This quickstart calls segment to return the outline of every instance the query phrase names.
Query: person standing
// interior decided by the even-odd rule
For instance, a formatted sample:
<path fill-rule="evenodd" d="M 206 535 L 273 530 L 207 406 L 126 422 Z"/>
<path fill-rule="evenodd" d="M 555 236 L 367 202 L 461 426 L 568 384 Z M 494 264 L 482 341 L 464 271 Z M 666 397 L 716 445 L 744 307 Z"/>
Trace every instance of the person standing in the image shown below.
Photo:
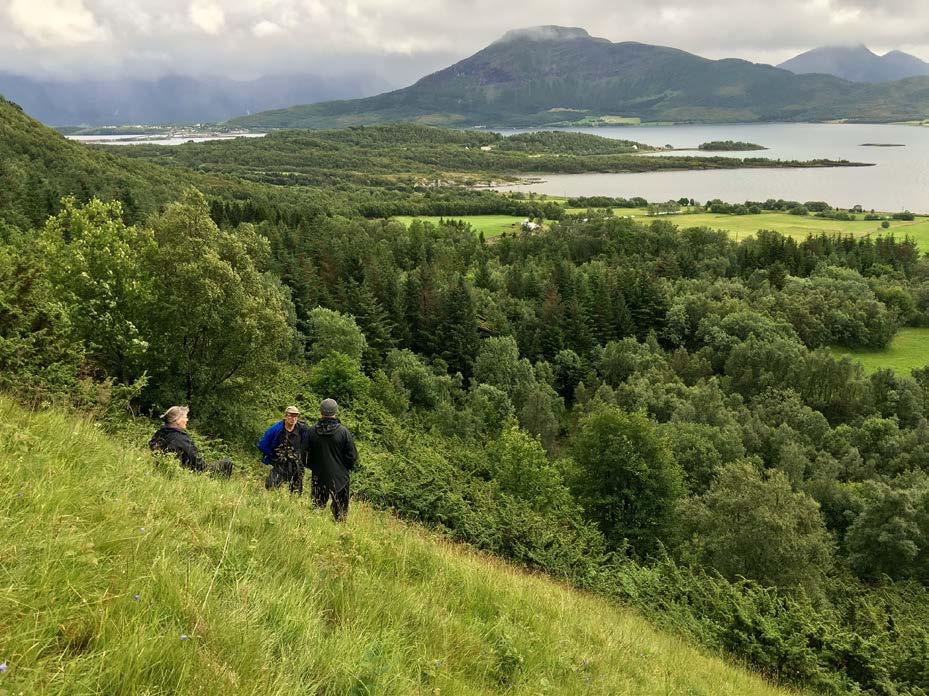
<path fill-rule="evenodd" d="M 314 426 L 310 428 L 307 445 L 308 463 L 312 473 L 311 487 L 313 503 L 316 507 L 325 507 L 331 498 L 333 518 L 337 521 L 344 521 L 347 516 L 349 504 L 349 485 L 350 473 L 354 469 L 358 459 L 357 450 L 351 432 L 337 419 L 338 405 L 334 399 L 328 398 L 320 403 L 320 418 Z"/>
<path fill-rule="evenodd" d="M 198 450 L 186 430 L 189 419 L 189 407 L 177 405 L 171 407 L 160 416 L 163 422 L 162 427 L 157 430 L 149 442 L 150 449 L 154 452 L 170 453 L 176 455 L 180 461 L 182 467 L 195 471 L 202 472 L 207 471 L 215 475 L 228 477 L 232 474 L 233 464 L 231 460 L 225 459 L 207 464 Z"/>
<path fill-rule="evenodd" d="M 299 421 L 300 411 L 296 406 L 289 406 L 285 409 L 283 419 L 268 428 L 257 445 L 263 455 L 262 460 L 264 464 L 272 466 L 265 483 L 267 490 L 276 488 L 287 482 L 291 493 L 302 494 L 303 489 L 304 469 L 306 465 L 306 446 L 309 429 L 305 423 Z"/>

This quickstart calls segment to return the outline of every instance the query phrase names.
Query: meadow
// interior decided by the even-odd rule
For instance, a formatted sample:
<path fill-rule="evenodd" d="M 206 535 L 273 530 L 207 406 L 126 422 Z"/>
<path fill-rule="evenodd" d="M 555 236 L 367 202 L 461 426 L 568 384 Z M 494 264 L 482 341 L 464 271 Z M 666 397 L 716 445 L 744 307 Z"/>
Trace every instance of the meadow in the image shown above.
<path fill-rule="evenodd" d="M 929 217 L 919 215 L 914 221 L 892 220 L 888 229 L 882 228 L 880 221 L 867 221 L 860 219 L 853 221 L 841 221 L 811 216 L 799 216 L 776 212 L 769 212 L 753 215 L 740 215 L 697 212 L 649 217 L 645 208 L 617 209 L 613 211 L 615 216 L 631 216 L 645 221 L 662 219 L 670 221 L 681 228 L 700 227 L 704 226 L 728 231 L 737 241 L 753 235 L 760 229 L 776 231 L 799 240 L 806 239 L 809 235 L 828 234 L 861 236 L 894 234 L 896 238 L 901 240 L 906 236 L 912 238 L 922 250 L 929 250 Z M 487 239 L 504 233 L 518 232 L 525 217 L 505 215 L 473 215 L 467 216 L 428 217 L 398 216 L 394 218 L 407 226 L 414 218 L 435 224 L 444 219 L 460 220 L 469 224 L 477 231 L 483 231 Z M 573 215 L 583 215 L 587 209 L 567 208 L 566 213 Z M 546 202 L 556 202 L 558 198 L 548 197 Z"/>
<path fill-rule="evenodd" d="M 455 221 L 459 220 L 468 223 L 476 232 L 483 232 L 486 239 L 499 236 L 504 233 L 511 234 L 521 232 L 520 224 L 527 218 L 523 216 L 497 215 L 473 215 L 471 216 L 424 216 L 420 217 L 408 216 L 395 216 L 394 219 L 407 226 L 415 219 L 436 225 L 443 220 Z"/>
<path fill-rule="evenodd" d="M 929 328 L 902 328 L 896 334 L 889 347 L 883 350 L 852 350 L 845 348 L 834 348 L 833 353 L 837 355 L 846 355 L 859 362 L 866 373 L 870 374 L 880 369 L 891 369 L 901 376 L 907 376 L 911 370 L 929 365 Z"/>
<path fill-rule="evenodd" d="M 97 423 L 58 411 L 28 412 L 0 395 L 0 482 L 6 492 L 0 504 L 0 693 L 399 694 L 739 694 L 764 696 L 789 693 L 653 628 L 636 613 L 448 541 L 357 503 L 344 526 L 310 507 L 308 499 L 264 491 L 256 466 L 224 482 L 181 470 L 173 458 L 154 458 L 140 447 L 152 425 L 139 420 L 121 432 L 105 433 Z"/>

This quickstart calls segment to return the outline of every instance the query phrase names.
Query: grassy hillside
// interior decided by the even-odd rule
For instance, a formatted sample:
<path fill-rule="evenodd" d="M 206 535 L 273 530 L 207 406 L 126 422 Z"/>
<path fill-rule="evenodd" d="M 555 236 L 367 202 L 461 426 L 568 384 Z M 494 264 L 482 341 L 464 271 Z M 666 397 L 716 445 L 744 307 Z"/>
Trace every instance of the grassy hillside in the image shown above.
<path fill-rule="evenodd" d="M 0 396 L 0 482 L 7 493 L 0 503 L 0 660 L 8 667 L 0 676 L 0 691 L 32 693 L 414 693 L 767 694 L 783 693 L 759 679 L 655 631 L 633 613 L 453 545 L 356 504 L 347 525 L 337 527 L 326 514 L 312 511 L 308 500 L 266 493 L 255 476 L 222 482 L 180 471 L 173 462 L 154 463 L 146 451 L 118 446 L 93 423 L 55 412 L 27 413 Z"/>
<path fill-rule="evenodd" d="M 829 75 L 795 75 L 789 71 L 736 59 L 713 61 L 673 48 L 630 42 L 615 43 L 591 36 L 581 28 L 537 27 L 510 32 L 469 58 L 423 78 L 411 86 L 369 98 L 321 103 L 263 112 L 231 120 L 232 126 L 256 128 L 329 128 L 407 120 L 439 125 L 531 126 L 610 123 L 617 117 L 644 121 L 691 122 L 812 121 L 842 119 L 889 121 L 923 117 L 929 107 L 925 92 L 929 78 L 917 77 L 892 83 L 869 85 L 849 82 Z"/>

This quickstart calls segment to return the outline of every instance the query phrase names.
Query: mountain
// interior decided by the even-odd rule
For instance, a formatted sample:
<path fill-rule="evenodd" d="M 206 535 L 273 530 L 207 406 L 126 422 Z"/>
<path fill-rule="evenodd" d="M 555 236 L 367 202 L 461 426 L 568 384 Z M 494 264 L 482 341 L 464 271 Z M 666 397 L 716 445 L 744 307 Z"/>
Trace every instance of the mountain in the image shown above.
<path fill-rule="evenodd" d="M 333 127 L 409 120 L 438 125 L 473 126 L 477 125 L 522 126 L 605 124 L 629 117 L 649 121 L 700 122 L 814 121 L 837 119 L 884 121 L 923 118 L 929 110 L 929 78 L 909 78 L 915 82 L 868 85 L 853 83 L 829 75 L 795 75 L 789 71 L 736 59 L 710 60 L 673 48 L 630 42 L 616 43 L 593 37 L 581 28 L 537 27 L 512 31 L 474 55 L 422 79 L 409 87 L 368 98 L 293 107 L 230 120 L 233 125 L 252 128 Z"/>
<path fill-rule="evenodd" d="M 803 53 L 776 66 L 797 74 L 819 73 L 831 75 L 853 82 L 877 83 L 893 81 L 912 77 L 929 75 L 929 63 L 909 54 L 899 51 L 891 51 L 881 57 L 863 45 L 841 46 L 819 47 Z"/>
<path fill-rule="evenodd" d="M 42 122 L 53 126 L 84 125 L 92 126 L 134 124 L 184 124 L 222 121 L 233 116 L 300 103 L 365 96 L 390 88 L 385 81 L 371 74 L 327 77 L 309 74 L 273 75 L 249 81 L 238 81 L 221 78 L 203 79 L 174 75 L 154 80 L 68 81 L 44 81 L 8 73 L 0 73 L 0 94 L 17 103 Z"/>

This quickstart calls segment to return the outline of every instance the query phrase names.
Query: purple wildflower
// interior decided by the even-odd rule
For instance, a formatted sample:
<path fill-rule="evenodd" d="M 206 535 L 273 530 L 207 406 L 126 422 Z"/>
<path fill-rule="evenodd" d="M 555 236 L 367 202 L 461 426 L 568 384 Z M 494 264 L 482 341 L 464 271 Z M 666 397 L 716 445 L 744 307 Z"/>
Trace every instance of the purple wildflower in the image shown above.
<path fill-rule="evenodd" d="M 4 673 L 8 671 L 8 666 L 6 662 L 2 662 L 4 663 L 0 663 L 0 673 Z"/>

